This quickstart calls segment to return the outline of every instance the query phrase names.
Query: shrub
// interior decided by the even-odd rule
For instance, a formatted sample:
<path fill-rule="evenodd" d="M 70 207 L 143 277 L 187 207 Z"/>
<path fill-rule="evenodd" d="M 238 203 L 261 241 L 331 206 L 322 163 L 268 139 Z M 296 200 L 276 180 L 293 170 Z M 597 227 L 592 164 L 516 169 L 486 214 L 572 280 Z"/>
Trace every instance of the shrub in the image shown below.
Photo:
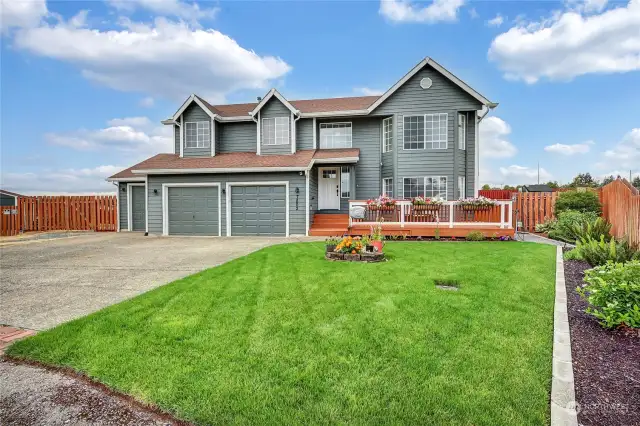
<path fill-rule="evenodd" d="M 636 252 L 626 241 L 617 241 L 612 238 L 608 243 L 602 235 L 599 240 L 588 236 L 577 241 L 576 249 L 582 258 L 592 266 L 598 266 L 606 264 L 609 261 L 621 263 L 636 259 L 640 261 L 640 252 Z"/>
<path fill-rule="evenodd" d="M 576 240 L 590 237 L 597 240 L 604 236 L 606 242 L 611 239 L 610 231 L 612 226 L 609 222 L 602 218 L 599 217 L 592 221 L 587 219 L 585 219 L 582 223 L 574 224 L 571 233 L 576 236 Z"/>
<path fill-rule="evenodd" d="M 468 233 L 466 237 L 465 237 L 467 241 L 483 241 L 485 238 L 484 234 L 480 231 L 472 231 Z"/>
<path fill-rule="evenodd" d="M 579 192 L 577 191 L 568 191 L 561 193 L 559 195 L 555 205 L 555 213 L 557 217 L 562 212 L 569 210 L 573 210 L 585 213 L 589 211 L 598 215 L 601 213 L 601 204 L 597 193 L 592 191 Z"/>
<path fill-rule="evenodd" d="M 572 250 L 565 252 L 563 256 L 564 260 L 583 260 L 579 250 L 575 249 L 572 249 Z"/>
<path fill-rule="evenodd" d="M 553 219 L 546 219 L 544 223 L 540 223 L 535 225 L 535 231 L 541 233 L 548 233 L 556 228 L 557 220 Z"/>
<path fill-rule="evenodd" d="M 600 324 L 607 328 L 613 328 L 623 324 L 632 327 L 640 327 L 640 261 L 632 261 L 624 264 L 611 262 L 593 269 L 586 271 L 585 278 L 586 285 L 575 289 L 589 304 L 586 312 L 598 319 Z"/>
<path fill-rule="evenodd" d="M 557 221 L 552 229 L 548 233 L 549 237 L 555 239 L 571 243 L 575 243 L 579 237 L 576 232 L 576 226 L 583 227 L 585 223 L 594 222 L 598 217 L 596 213 L 590 212 L 566 211 L 559 214 Z"/>

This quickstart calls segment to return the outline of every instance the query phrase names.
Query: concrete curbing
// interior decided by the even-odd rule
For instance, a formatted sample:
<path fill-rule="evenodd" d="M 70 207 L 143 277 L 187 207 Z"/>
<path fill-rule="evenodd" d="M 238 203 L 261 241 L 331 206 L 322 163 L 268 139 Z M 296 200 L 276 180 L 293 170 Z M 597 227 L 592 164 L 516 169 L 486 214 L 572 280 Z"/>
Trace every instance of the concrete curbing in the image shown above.
<path fill-rule="evenodd" d="M 551 404 L 551 426 L 577 426 L 577 404 L 575 398 L 574 381 L 571 352 L 570 332 L 567 309 L 567 296 L 564 275 L 564 271 L 562 247 L 557 246 L 556 271 L 555 301 L 554 310 L 554 328 L 552 370 Z"/>

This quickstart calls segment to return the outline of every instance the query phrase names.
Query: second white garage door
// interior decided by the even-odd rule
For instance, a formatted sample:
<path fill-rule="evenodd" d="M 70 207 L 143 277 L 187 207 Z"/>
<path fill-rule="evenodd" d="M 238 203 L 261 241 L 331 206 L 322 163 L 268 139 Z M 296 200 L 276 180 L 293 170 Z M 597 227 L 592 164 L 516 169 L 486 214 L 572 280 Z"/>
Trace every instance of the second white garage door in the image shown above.
<path fill-rule="evenodd" d="M 286 236 L 286 185 L 279 185 L 261 186 L 231 186 L 231 236 Z"/>

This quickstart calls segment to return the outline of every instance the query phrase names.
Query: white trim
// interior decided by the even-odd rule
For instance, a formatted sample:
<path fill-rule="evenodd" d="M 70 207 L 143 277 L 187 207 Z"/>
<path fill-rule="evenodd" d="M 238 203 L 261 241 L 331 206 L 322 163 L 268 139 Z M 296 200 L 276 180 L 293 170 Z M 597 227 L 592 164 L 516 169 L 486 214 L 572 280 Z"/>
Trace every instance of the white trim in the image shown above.
<path fill-rule="evenodd" d="M 214 119 L 211 119 L 211 124 L 210 122 L 211 130 L 210 134 L 211 136 L 211 155 L 212 157 L 216 155 L 215 144 L 215 130 L 216 128 Z"/>
<path fill-rule="evenodd" d="M 356 163 L 359 161 L 359 157 L 338 157 L 334 158 L 316 159 L 312 160 L 311 168 L 314 164 L 342 163 Z"/>
<path fill-rule="evenodd" d="M 391 188 L 393 192 L 395 192 L 394 190 L 393 181 L 393 177 L 385 177 L 387 178 L 382 178 L 381 182 L 382 194 L 388 196 L 390 196 L 392 199 L 394 196 L 394 194 L 389 194 L 385 192 L 385 181 L 390 180 L 391 180 Z"/>
<path fill-rule="evenodd" d="M 273 87 L 262 99 L 256 106 L 249 114 L 253 116 L 260 111 L 269 100 L 274 96 L 284 104 L 292 113 L 299 114 L 299 111 L 291 104 Z"/>
<path fill-rule="evenodd" d="M 144 177 L 126 177 L 124 178 L 107 178 L 106 181 L 111 182 L 142 182 L 146 181 Z"/>
<path fill-rule="evenodd" d="M 227 117 L 216 115 L 216 120 L 220 122 L 229 122 L 248 121 L 252 121 L 254 117 L 248 116 L 250 115 L 244 116 L 231 116 Z"/>
<path fill-rule="evenodd" d="M 184 112 L 191 103 L 194 102 L 208 115 L 213 119 L 217 118 L 217 114 L 215 114 L 209 110 L 195 94 L 191 94 L 178 110 L 172 117 L 174 121 L 184 113 Z"/>
<path fill-rule="evenodd" d="M 459 199 L 462 198 L 466 198 L 466 176 L 458 176 L 457 189 L 457 194 Z M 462 187 L 462 192 L 461 189 L 461 185 Z"/>
<path fill-rule="evenodd" d="M 478 197 L 479 193 L 480 184 L 479 179 L 479 143 L 479 127 L 480 121 L 478 118 L 478 112 L 474 111 L 475 122 L 474 131 L 475 140 L 474 141 L 474 187 L 474 197 Z"/>
<path fill-rule="evenodd" d="M 149 217 L 148 212 L 148 200 L 149 196 L 148 185 L 148 176 L 145 176 L 145 233 L 148 234 L 149 227 L 148 226 L 148 221 Z"/>
<path fill-rule="evenodd" d="M 296 151 L 296 121 L 293 112 L 291 112 L 290 115 L 290 134 L 291 152 L 293 155 Z"/>
<path fill-rule="evenodd" d="M 320 123 L 319 129 L 318 129 L 320 136 L 319 148 L 322 149 L 348 149 L 353 148 L 353 125 L 351 121 L 339 121 L 335 122 L 328 122 Z M 338 124 L 347 124 L 349 125 L 348 129 L 350 130 L 350 145 L 347 147 L 329 147 L 331 148 L 326 147 L 322 148 L 322 141 L 321 130 L 323 125 L 335 125 Z"/>
<path fill-rule="evenodd" d="M 186 139 L 186 134 L 185 137 L 185 141 L 184 139 L 185 147 L 183 148 L 192 149 L 203 149 L 210 148 L 210 144 L 209 146 L 197 146 L 199 141 L 198 140 L 198 124 L 202 123 L 206 123 L 210 126 L 212 126 L 211 125 L 210 121 L 193 121 L 189 122 L 185 122 L 184 125 L 185 132 L 188 124 L 196 124 L 196 144 L 195 148 L 194 146 L 187 147 L 186 144 L 188 142 Z M 210 127 L 209 128 L 209 139 L 208 143 L 211 144 L 211 131 Z M 204 141 L 205 143 L 208 141 Z"/>
<path fill-rule="evenodd" d="M 182 113 L 180 116 L 180 151 L 179 156 L 182 157 L 184 156 L 184 133 L 185 129 Z"/>
<path fill-rule="evenodd" d="M 261 155 L 261 124 L 260 111 L 258 111 L 258 117 L 256 122 L 257 126 L 257 155 Z"/>
<path fill-rule="evenodd" d="M 339 184 L 340 200 L 344 199 L 348 199 L 352 198 L 351 195 L 352 183 L 351 178 L 352 174 L 351 172 L 351 168 L 348 164 L 347 166 L 340 166 L 339 169 Z M 349 195 L 345 197 L 344 195 L 343 197 L 342 178 L 343 173 L 342 168 L 345 167 L 349 169 L 347 173 L 349 176 L 349 185 L 348 183 L 349 189 Z"/>
<path fill-rule="evenodd" d="M 145 193 L 146 191 L 146 183 L 142 184 L 138 183 L 128 183 L 127 186 L 127 227 L 129 232 L 132 232 L 133 225 L 132 224 L 132 192 L 131 188 L 134 186 L 141 186 L 145 187 Z M 145 207 L 145 214 L 146 212 L 146 205 Z M 146 197 L 145 202 L 146 204 Z"/>
<path fill-rule="evenodd" d="M 313 142 L 313 148 L 314 150 L 317 149 L 317 135 L 318 131 L 316 118 L 314 116 L 313 121 L 313 136 L 312 134 Z"/>
<path fill-rule="evenodd" d="M 221 228 L 222 224 L 221 217 L 222 212 L 221 199 L 221 184 L 218 182 L 202 182 L 198 183 L 162 183 L 162 226 L 163 228 L 162 235 L 165 236 L 169 235 L 168 210 L 168 189 L 172 187 L 217 187 L 218 191 L 218 236 L 221 236 Z"/>
<path fill-rule="evenodd" d="M 385 141 L 385 136 L 387 135 L 385 127 L 385 123 L 389 120 L 391 124 L 390 126 L 391 128 L 390 132 L 388 134 L 392 142 L 395 130 L 394 130 L 393 126 L 393 117 L 387 117 L 382 120 L 382 153 L 392 152 L 393 150 L 393 145 L 392 143 L 389 145 L 389 149 L 386 148 Z"/>
<path fill-rule="evenodd" d="M 306 187 L 305 192 L 306 196 L 305 207 L 306 212 L 305 213 L 305 236 L 309 236 L 309 230 L 310 208 L 310 196 L 309 192 L 310 184 L 310 170 L 305 170 L 305 183 Z"/>
<path fill-rule="evenodd" d="M 369 111 L 365 109 L 363 110 L 354 110 L 334 111 L 326 112 L 304 113 L 300 114 L 302 118 L 312 118 L 312 117 L 316 118 L 337 117 L 347 117 L 363 115 L 368 115 Z"/>
<path fill-rule="evenodd" d="M 285 207 L 286 211 L 285 215 L 286 221 L 285 237 L 290 237 L 290 204 L 289 181 L 266 181 L 262 182 L 226 182 L 226 236 L 231 236 L 231 186 L 285 186 L 286 199 L 285 200 Z"/>
<path fill-rule="evenodd" d="M 261 131 L 264 132 L 264 124 L 265 120 L 273 120 L 274 138 L 274 143 L 267 144 L 262 142 L 265 138 L 261 138 L 261 144 L 267 147 L 285 145 L 289 145 L 292 143 L 291 134 L 291 121 L 290 117 L 278 116 L 280 117 L 271 117 L 261 118 Z M 277 119 L 287 119 L 287 137 L 285 143 L 278 143 L 278 133 L 277 129 L 278 125 Z M 293 114 L 290 115 L 293 117 Z"/>
<path fill-rule="evenodd" d="M 466 147 L 467 143 L 466 144 L 467 132 L 467 112 L 457 112 L 457 118 L 456 127 L 458 143 L 457 149 L 466 151 Z M 460 131 L 462 127 L 463 132 L 462 139 L 460 136 Z M 463 122 L 463 125 L 460 124 Z"/>
<path fill-rule="evenodd" d="M 308 166 L 301 166 L 299 167 L 262 167 L 240 168 L 204 168 L 182 169 L 152 169 L 132 170 L 133 173 L 138 174 L 186 174 L 232 173 L 276 172 L 296 172 L 308 170 Z"/>
<path fill-rule="evenodd" d="M 120 183 L 116 181 L 117 187 L 117 192 L 116 190 L 117 200 L 117 232 L 121 232 L 120 221 L 121 223 L 120 216 L 120 207 L 121 209 L 120 202 L 121 204 L 120 195 Z"/>
<path fill-rule="evenodd" d="M 413 68 L 393 86 L 388 90 L 377 100 L 373 104 L 367 108 L 367 114 L 370 113 L 387 99 L 424 67 L 428 64 L 474 98 L 484 105 L 490 108 L 495 108 L 498 104 L 490 101 L 465 83 L 432 59 L 428 57 L 426 57 Z"/>

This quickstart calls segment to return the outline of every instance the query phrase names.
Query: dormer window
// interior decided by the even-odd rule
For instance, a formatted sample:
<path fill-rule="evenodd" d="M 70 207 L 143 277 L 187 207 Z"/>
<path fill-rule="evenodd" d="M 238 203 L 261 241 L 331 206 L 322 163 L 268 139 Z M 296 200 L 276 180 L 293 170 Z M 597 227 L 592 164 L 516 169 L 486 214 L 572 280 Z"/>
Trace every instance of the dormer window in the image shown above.
<path fill-rule="evenodd" d="M 210 121 L 202 121 L 200 122 L 185 122 L 185 148 L 206 148 L 210 147 Z"/>
<path fill-rule="evenodd" d="M 262 145 L 284 145 L 289 144 L 289 117 L 278 117 L 274 118 L 262 118 Z"/>

